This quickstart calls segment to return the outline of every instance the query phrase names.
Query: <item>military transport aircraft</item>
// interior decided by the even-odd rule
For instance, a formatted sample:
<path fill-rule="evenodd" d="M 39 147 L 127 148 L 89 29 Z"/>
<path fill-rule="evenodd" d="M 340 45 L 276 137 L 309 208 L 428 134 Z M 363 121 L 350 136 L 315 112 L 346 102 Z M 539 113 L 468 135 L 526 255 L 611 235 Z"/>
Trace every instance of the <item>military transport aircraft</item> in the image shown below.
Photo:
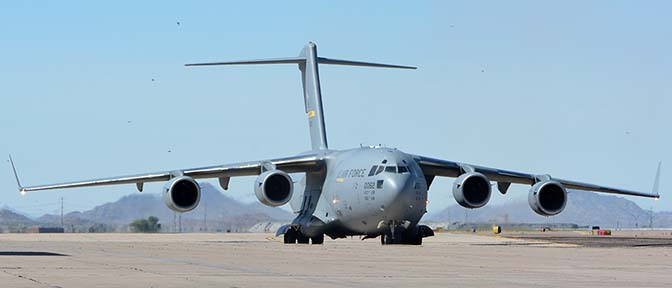
<path fill-rule="evenodd" d="M 269 206 L 279 206 L 289 203 L 296 217 L 291 223 L 283 226 L 277 232 L 277 236 L 284 235 L 284 243 L 304 243 L 323 244 L 325 234 L 334 239 L 354 235 L 363 235 L 365 239 L 381 236 L 381 244 L 421 244 L 423 237 L 433 236 L 432 230 L 418 223 L 426 211 L 428 189 L 436 176 L 456 177 L 452 190 L 455 199 L 462 207 L 479 208 L 487 204 L 491 196 L 491 182 L 495 182 L 500 193 L 505 194 L 512 183 L 531 185 L 528 200 L 531 209 L 540 215 L 551 216 L 562 212 L 567 202 L 567 189 L 574 189 L 628 195 L 659 198 L 658 192 L 647 193 L 608 187 L 555 178 L 549 175 L 523 173 L 437 159 L 403 152 L 397 149 L 377 146 L 356 148 L 347 150 L 328 149 L 318 69 L 319 64 L 326 64 L 410 69 L 414 67 L 343 60 L 318 57 L 315 43 L 308 43 L 297 57 L 227 62 L 188 64 L 187 66 L 265 64 L 296 64 L 301 72 L 306 115 L 308 119 L 312 150 L 296 156 L 206 167 L 38 186 L 21 186 L 12 161 L 15 177 L 21 193 L 40 190 L 120 184 L 136 184 L 138 191 L 143 191 L 143 184 L 149 182 L 166 181 L 162 194 L 166 205 L 176 212 L 186 212 L 195 208 L 200 202 L 200 188 L 195 179 L 216 178 L 223 189 L 228 190 L 230 177 L 255 175 L 254 192 L 260 202 Z M 289 173 L 301 173 L 306 176 L 295 182 Z"/>

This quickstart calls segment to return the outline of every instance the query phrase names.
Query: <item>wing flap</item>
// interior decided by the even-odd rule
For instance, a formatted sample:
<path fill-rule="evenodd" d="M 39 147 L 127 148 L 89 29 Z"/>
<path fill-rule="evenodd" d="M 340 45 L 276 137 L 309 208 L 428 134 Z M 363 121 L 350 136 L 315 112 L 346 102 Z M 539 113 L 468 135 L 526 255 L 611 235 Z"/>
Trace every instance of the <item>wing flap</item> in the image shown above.
<path fill-rule="evenodd" d="M 110 178 L 104 178 L 81 181 L 67 182 L 54 184 L 40 185 L 24 187 L 20 187 L 20 192 L 27 192 L 43 190 L 49 190 L 67 188 L 74 188 L 96 186 L 128 184 L 163 181 L 169 180 L 171 174 L 167 172 L 160 172 L 160 173 L 133 175 Z"/>
<path fill-rule="evenodd" d="M 492 181 L 500 183 L 511 183 L 533 185 L 539 181 L 542 177 L 537 174 L 524 173 L 493 168 L 450 161 L 419 156 L 414 157 L 426 175 L 434 176 L 457 177 L 465 172 L 466 168 L 484 174 Z M 645 197 L 656 198 L 660 197 L 657 191 L 650 193 L 617 188 L 613 188 L 599 185 L 568 180 L 559 179 L 547 177 L 563 184 L 567 189 L 571 189 L 596 192 Z"/>
<path fill-rule="evenodd" d="M 167 181 L 176 175 L 184 175 L 198 179 L 211 178 L 224 178 L 240 176 L 251 176 L 260 174 L 263 163 L 272 163 L 279 169 L 289 173 L 296 173 L 312 171 L 322 169 L 323 159 L 316 154 L 298 156 L 258 161 L 247 162 L 188 169 L 162 172 L 143 174 L 78 181 L 54 184 L 19 187 L 20 192 L 24 193 L 33 191 L 72 188 L 126 184 L 136 184 L 140 191 L 143 183 L 153 182 Z"/>
<path fill-rule="evenodd" d="M 416 160 L 423 170 L 425 174 L 448 177 L 457 177 L 465 172 L 465 167 L 468 167 L 474 171 L 486 175 L 490 180 L 498 182 L 504 182 L 522 184 L 534 184 L 535 176 L 530 174 L 523 173 L 493 168 L 450 161 L 426 157 L 420 156 L 416 156 Z"/>
<path fill-rule="evenodd" d="M 646 197 L 653 198 L 657 198 L 661 197 L 656 193 L 648 193 L 636 191 L 617 188 L 613 188 L 604 186 L 587 183 L 578 182 L 569 180 L 557 179 L 553 178 L 553 180 L 557 181 L 563 184 L 567 189 L 571 189 L 587 191 L 601 192 L 605 193 L 625 195 Z"/>

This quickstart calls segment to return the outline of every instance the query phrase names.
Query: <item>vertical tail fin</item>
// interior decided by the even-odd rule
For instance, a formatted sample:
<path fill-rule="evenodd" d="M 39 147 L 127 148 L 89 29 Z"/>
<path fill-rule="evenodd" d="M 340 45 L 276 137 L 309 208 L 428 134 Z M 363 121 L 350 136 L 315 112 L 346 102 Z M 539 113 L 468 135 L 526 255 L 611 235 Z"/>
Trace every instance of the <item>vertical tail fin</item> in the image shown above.
<path fill-rule="evenodd" d="M 308 118 L 312 150 L 321 150 L 328 149 L 326 130 L 322 101 L 318 65 L 317 48 L 315 44 L 311 42 L 301 51 L 300 55 L 307 61 L 298 65 L 302 75 L 302 83 L 304 95 L 305 112 Z"/>
<path fill-rule="evenodd" d="M 238 65 L 263 64 L 298 64 L 300 70 L 302 75 L 302 84 L 304 96 L 305 111 L 309 121 L 309 126 L 312 150 L 323 150 L 328 148 L 320 85 L 318 64 L 326 64 L 356 66 L 362 66 L 386 68 L 417 69 L 416 67 L 384 64 L 334 59 L 318 57 L 316 44 L 309 42 L 301 51 L 298 57 L 267 59 L 226 62 L 219 62 L 186 64 L 186 66 Z"/>

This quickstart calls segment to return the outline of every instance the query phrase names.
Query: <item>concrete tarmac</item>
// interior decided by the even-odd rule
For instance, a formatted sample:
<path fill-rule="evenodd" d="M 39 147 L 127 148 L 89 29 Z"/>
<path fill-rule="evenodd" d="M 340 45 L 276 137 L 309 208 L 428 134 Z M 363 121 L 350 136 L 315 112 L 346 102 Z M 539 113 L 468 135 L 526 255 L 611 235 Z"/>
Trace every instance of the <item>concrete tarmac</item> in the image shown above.
<path fill-rule="evenodd" d="M 609 238 L 570 232 L 550 234 L 542 236 L 561 239 L 574 237 L 572 241 L 558 241 L 529 234 L 508 235 L 516 238 L 466 233 L 438 233 L 436 237 L 426 238 L 423 246 L 381 246 L 378 238 L 361 241 L 357 238 L 333 240 L 326 239 L 324 245 L 285 245 L 269 234 L 0 234 L 0 287 L 382 287 L 672 287 L 672 245 L 637 245 L 615 246 L 581 246 L 581 238 L 593 241 L 609 241 Z M 672 237 L 660 236 L 664 243 L 672 243 Z"/>

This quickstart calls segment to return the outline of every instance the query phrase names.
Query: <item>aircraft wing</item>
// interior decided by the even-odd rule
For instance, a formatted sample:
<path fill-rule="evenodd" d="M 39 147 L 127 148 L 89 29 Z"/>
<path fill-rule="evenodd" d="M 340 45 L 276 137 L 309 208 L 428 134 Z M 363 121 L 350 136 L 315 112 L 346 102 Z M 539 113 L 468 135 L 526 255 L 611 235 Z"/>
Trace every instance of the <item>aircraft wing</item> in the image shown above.
<path fill-rule="evenodd" d="M 140 192 L 144 183 L 151 182 L 167 181 L 174 177 L 181 176 L 188 176 L 196 179 L 211 178 L 219 178 L 221 184 L 224 189 L 228 189 L 228 180 L 234 176 L 244 176 L 257 175 L 262 173 L 264 169 L 271 169 L 276 168 L 288 173 L 295 173 L 313 171 L 321 169 L 323 165 L 324 159 L 320 156 L 316 154 L 308 154 L 298 156 L 274 159 L 256 161 L 221 165 L 187 169 L 143 174 L 115 177 L 97 179 L 53 184 L 22 187 L 17 176 L 17 182 L 21 193 L 43 190 L 69 188 L 99 186 L 125 184 L 135 184 Z M 13 160 L 11 165 L 14 167 Z"/>
<path fill-rule="evenodd" d="M 498 187 L 501 193 L 505 193 L 511 183 L 533 185 L 539 181 L 544 180 L 553 180 L 559 182 L 569 189 L 608 193 L 626 195 L 656 198 L 660 197 L 657 191 L 650 193 L 614 188 L 568 180 L 553 178 L 549 175 L 539 174 L 531 174 L 474 165 L 420 156 L 414 156 L 415 159 L 425 174 L 431 177 L 434 176 L 457 177 L 465 172 L 472 171 L 480 173 L 485 175 L 492 181 L 498 182 Z M 656 183 L 659 176 L 659 171 L 656 177 Z"/>

